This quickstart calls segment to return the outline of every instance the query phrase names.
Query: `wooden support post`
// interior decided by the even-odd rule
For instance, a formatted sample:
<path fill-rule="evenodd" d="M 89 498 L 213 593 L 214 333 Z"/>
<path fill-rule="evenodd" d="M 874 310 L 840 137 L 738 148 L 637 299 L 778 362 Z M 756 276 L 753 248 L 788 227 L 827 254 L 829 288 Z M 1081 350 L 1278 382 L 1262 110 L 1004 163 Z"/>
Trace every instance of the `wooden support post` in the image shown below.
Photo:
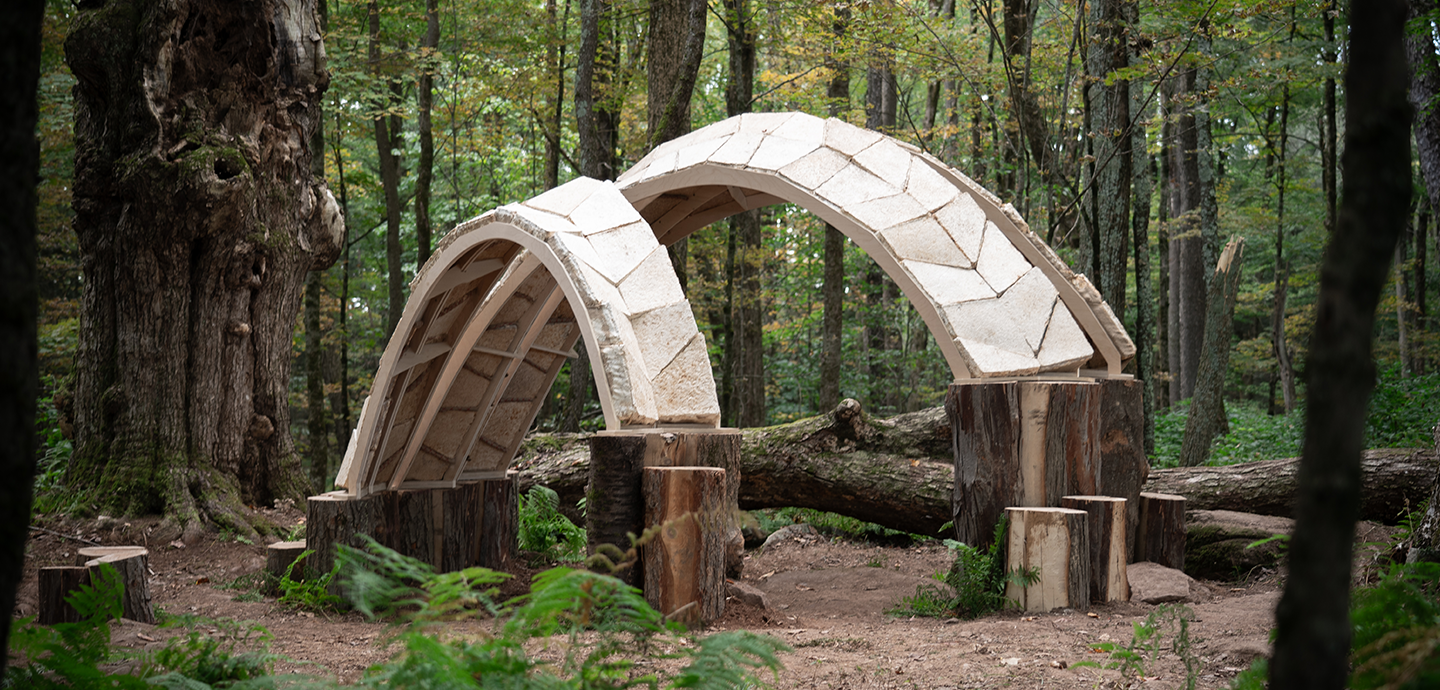
<path fill-rule="evenodd" d="M 648 467 L 643 470 L 643 492 L 645 499 L 645 520 L 647 527 L 661 528 L 643 548 L 645 595 L 652 606 L 667 617 L 692 627 L 711 624 L 723 615 L 725 588 L 724 576 L 726 529 L 729 519 L 725 495 L 725 471 L 721 468 L 684 467 Z"/>
<path fill-rule="evenodd" d="M 283 541 L 267 545 L 266 570 L 277 579 L 283 577 L 293 562 L 294 566 L 290 573 L 290 578 L 294 581 L 302 581 L 305 577 L 305 565 L 303 561 L 297 562 L 297 558 L 306 550 L 306 541 L 302 539 L 297 541 Z"/>
<path fill-rule="evenodd" d="M 1100 462 L 1101 474 L 1097 494 L 1125 498 L 1127 514 L 1127 539 L 1131 550 L 1126 557 L 1134 562 L 1134 551 L 1137 543 L 1136 534 L 1139 523 L 1139 494 L 1149 474 L 1149 463 L 1144 448 L 1143 382 L 1132 379 L 1099 379 L 1100 391 L 1099 417 L 1100 421 Z"/>
<path fill-rule="evenodd" d="M 64 600 L 81 586 L 90 582 L 89 571 L 85 566 L 57 566 L 39 568 L 38 583 L 39 596 L 37 621 L 42 625 L 79 622 L 80 618 L 79 613 Z"/>
<path fill-rule="evenodd" d="M 1140 522 L 1137 533 L 1136 560 L 1153 562 L 1171 568 L 1184 570 L 1186 534 L 1185 525 L 1185 500 L 1183 496 L 1146 492 L 1140 494 Z"/>
<path fill-rule="evenodd" d="M 77 550 L 77 562 L 92 571 L 91 582 L 95 580 L 94 570 L 103 563 L 111 565 L 119 575 L 123 588 L 123 618 L 153 625 L 155 620 L 148 583 L 148 550 L 140 546 L 122 546 L 118 547 L 84 547 Z"/>
<path fill-rule="evenodd" d="M 1011 507 L 1006 510 L 1009 517 L 1008 562 L 1010 569 L 1038 569 L 1039 580 L 1032 585 L 1022 586 L 1013 582 L 1007 583 L 1006 596 L 1017 601 L 1022 609 L 1029 611 L 1044 611 L 1067 607 L 1080 611 L 1088 611 L 1090 598 L 1090 573 L 1087 512 L 1061 508 Z"/>
<path fill-rule="evenodd" d="M 1061 499 L 1061 507 L 1080 510 L 1087 512 L 1088 539 L 1090 547 L 1091 581 L 1090 597 L 1093 603 L 1104 603 L 1115 601 L 1126 601 L 1130 598 L 1126 567 L 1129 553 L 1127 538 L 1127 501 L 1122 498 L 1103 496 L 1066 496 Z"/>
<path fill-rule="evenodd" d="M 1142 438 L 1139 417 L 1120 415 L 1117 421 L 1104 418 L 1108 404 L 1126 409 L 1139 401 L 1138 388 L 1125 381 L 1077 379 L 1072 381 L 1042 380 L 958 383 L 951 386 L 945 404 L 951 427 L 955 464 L 952 516 L 958 540 L 982 548 L 990 544 L 995 526 L 1006 507 L 1056 507 L 1064 495 L 1109 495 L 1136 501 L 1146 473 L 1145 458 L 1125 439 Z"/>
<path fill-rule="evenodd" d="M 728 513 L 726 529 L 726 572 L 732 577 L 738 577 L 743 563 L 743 538 L 738 520 L 741 433 L 734 429 L 695 429 L 691 430 L 637 429 L 601 432 L 590 438 L 590 485 L 587 495 L 587 537 L 592 552 L 599 544 L 611 544 L 625 551 L 630 545 L 628 534 L 640 534 L 644 526 L 644 506 L 641 490 L 641 472 L 646 467 L 699 466 L 726 469 L 724 484 Z M 638 587 L 644 582 L 643 563 L 638 563 L 620 576 L 629 583 Z"/>
<path fill-rule="evenodd" d="M 466 483 L 452 488 L 389 491 L 358 498 L 337 491 L 309 498 L 305 544 L 315 552 L 305 560 L 309 576 L 331 572 L 339 544 L 361 549 L 365 545 L 358 535 L 368 535 L 384 546 L 434 566 L 441 573 L 479 566 L 505 571 L 513 561 L 518 547 L 518 487 L 514 473 L 503 478 Z"/>

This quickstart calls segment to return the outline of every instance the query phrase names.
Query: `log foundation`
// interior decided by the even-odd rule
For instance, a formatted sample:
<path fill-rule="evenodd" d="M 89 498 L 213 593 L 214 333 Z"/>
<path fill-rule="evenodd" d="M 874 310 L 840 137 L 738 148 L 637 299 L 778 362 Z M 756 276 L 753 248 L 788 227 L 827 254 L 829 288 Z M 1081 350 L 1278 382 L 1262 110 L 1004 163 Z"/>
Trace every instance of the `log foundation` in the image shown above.
<path fill-rule="evenodd" d="M 1140 495 L 1140 524 L 1137 532 L 1136 561 L 1148 561 L 1179 570 L 1184 570 L 1186 541 L 1185 516 L 1186 500 L 1183 496 L 1145 492 Z"/>
<path fill-rule="evenodd" d="M 1129 600 L 1129 588 L 1126 566 L 1129 552 L 1127 538 L 1127 503 L 1126 499 L 1104 496 L 1066 496 L 1061 499 L 1061 507 L 1086 511 L 1091 571 L 1090 596 L 1093 603 L 1104 603 Z"/>
<path fill-rule="evenodd" d="M 284 576 L 287 570 L 291 570 L 290 577 L 293 581 L 302 581 L 305 576 L 305 565 L 303 561 L 295 562 L 306 549 L 306 540 L 297 541 L 283 541 L 268 545 L 266 551 L 266 571 L 278 579 Z M 296 566 L 291 569 L 292 562 Z"/>
<path fill-rule="evenodd" d="M 39 623 L 48 624 L 75 622 L 80 620 L 79 614 L 64 599 L 82 585 L 94 583 L 98 578 L 97 571 L 104 563 L 114 568 L 122 586 L 122 617 L 139 622 L 153 624 L 155 619 L 148 582 L 148 549 L 138 546 L 86 547 L 78 549 L 75 566 L 41 568 L 39 575 Z"/>
<path fill-rule="evenodd" d="M 1078 509 L 1013 507 L 1006 510 L 1009 517 L 1008 566 L 1009 570 L 1038 569 L 1039 581 L 1025 587 L 1012 581 L 1006 584 L 1006 596 L 1018 602 L 1022 609 L 1028 611 L 1045 611 L 1068 607 L 1082 612 L 1089 609 L 1091 574 L 1087 519 L 1087 513 Z"/>
<path fill-rule="evenodd" d="M 726 529 L 730 519 L 726 501 L 726 473 L 724 469 L 703 467 L 646 467 L 642 479 L 647 529 L 654 530 L 642 548 L 645 597 L 652 607 L 670 619 L 695 627 L 719 620 L 724 611 Z"/>
<path fill-rule="evenodd" d="M 503 479 L 484 480 L 449 488 L 390 491 L 357 498 L 340 491 L 309 497 L 305 544 L 315 552 L 306 559 L 306 577 L 328 574 L 334 566 L 338 546 L 365 547 L 357 535 L 366 534 L 388 548 L 430 564 L 440 573 L 478 566 L 506 571 L 516 555 L 518 536 L 518 497 L 514 473 Z"/>
<path fill-rule="evenodd" d="M 39 596 L 37 621 L 43 625 L 53 625 L 61 623 L 73 623 L 81 620 L 79 614 L 65 599 L 82 585 L 90 584 L 90 572 L 85 566 L 56 566 L 39 568 L 38 583 Z"/>
<path fill-rule="evenodd" d="M 1009 507 L 1056 507 L 1065 495 L 1110 495 L 1136 502 L 1149 468 L 1142 449 L 1141 384 L 1128 378 L 956 383 L 950 387 L 945 405 L 951 428 L 955 473 L 951 507 L 956 539 L 981 549 L 989 544 L 1002 512 Z"/>
<path fill-rule="evenodd" d="M 727 576 L 738 577 L 742 566 L 743 541 L 737 516 L 740 486 L 740 431 L 733 429 L 636 429 L 600 432 L 590 438 L 590 484 L 587 492 L 586 531 L 591 551 L 601 544 L 610 544 L 623 551 L 631 548 L 629 534 L 640 535 L 645 527 L 644 499 L 642 492 L 642 471 L 648 467 L 713 467 L 725 470 L 724 491 L 726 509 L 725 546 Z M 635 587 L 645 583 L 643 561 L 637 561 L 635 566 L 616 574 Z"/>

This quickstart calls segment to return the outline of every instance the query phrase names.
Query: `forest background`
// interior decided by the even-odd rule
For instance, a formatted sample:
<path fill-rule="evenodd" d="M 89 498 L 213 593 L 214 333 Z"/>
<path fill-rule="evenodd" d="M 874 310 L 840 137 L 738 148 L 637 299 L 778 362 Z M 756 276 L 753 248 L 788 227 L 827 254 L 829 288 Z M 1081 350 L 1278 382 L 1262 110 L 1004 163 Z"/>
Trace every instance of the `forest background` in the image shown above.
<path fill-rule="evenodd" d="M 1147 382 L 1147 449 L 1158 464 L 1179 464 L 1186 435 L 1199 441 L 1185 463 L 1299 455 L 1307 343 L 1313 326 L 1321 251 L 1336 221 L 1337 137 L 1343 138 L 1345 15 L 1333 2 L 1248 0 L 887 2 L 564 0 L 319 1 L 331 81 L 324 96 L 323 173 L 345 212 L 348 238 L 334 267 L 310 273 L 293 338 L 291 432 L 315 490 L 327 490 L 415 271 L 451 227 L 491 208 L 528 198 L 578 175 L 587 161 L 612 178 L 662 141 L 651 90 L 671 83 L 684 55 L 657 52 L 667 31 L 701 37 L 688 121 L 695 128 L 740 112 L 796 110 L 848 120 L 913 143 L 973 178 L 1014 206 L 1075 271 L 1089 275 L 1138 343 L 1129 371 Z M 726 426 L 760 426 L 819 414 L 849 396 L 882 417 L 939 404 L 951 377 L 926 327 L 893 283 L 860 249 L 799 207 L 780 205 L 702 229 L 672 253 L 710 348 Z M 47 435 L 40 477 L 59 479 L 68 461 L 83 285 L 80 248 L 71 221 L 75 106 L 63 46 L 76 10 L 65 0 L 47 0 L 40 86 L 41 183 L 39 190 L 42 397 L 40 425 Z M 1437 348 L 1430 206 L 1419 191 L 1374 334 L 1383 377 L 1373 402 L 1369 445 L 1429 445 L 1429 428 L 1440 414 Z M 582 359 L 563 369 L 535 424 L 538 430 L 589 431 L 604 424 Z M 1245 243 L 1235 282 L 1209 280 L 1226 241 Z M 600 159 L 583 151 L 577 110 L 598 120 Z M 1214 392 L 1201 424 L 1186 432 L 1189 399 Z M 1231 431 L 1212 453 L 1211 436 Z M 577 93 L 580 71 L 593 90 Z"/>

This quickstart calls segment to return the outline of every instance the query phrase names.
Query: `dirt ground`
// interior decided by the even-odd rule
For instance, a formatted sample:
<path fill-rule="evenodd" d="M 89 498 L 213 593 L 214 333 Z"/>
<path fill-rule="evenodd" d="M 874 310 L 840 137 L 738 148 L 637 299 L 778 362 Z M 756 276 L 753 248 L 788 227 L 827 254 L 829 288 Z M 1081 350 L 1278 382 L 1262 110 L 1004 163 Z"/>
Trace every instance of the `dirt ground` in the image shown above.
<path fill-rule="evenodd" d="M 715 630 L 748 629 L 775 635 L 794 649 L 782 655 L 785 667 L 774 684 L 781 688 L 1183 688 L 1187 669 L 1178 655 L 1167 651 L 1145 665 L 1143 676 L 1126 680 L 1117 671 L 1076 665 L 1086 661 L 1104 664 L 1109 656 L 1095 648 L 1100 643 L 1128 644 L 1134 627 L 1157 607 L 1135 602 L 1092 607 L 1088 613 L 1065 610 L 1033 615 L 1009 610 L 973 622 L 886 614 L 949 565 L 946 549 L 937 542 L 907 547 L 882 546 L 802 536 L 747 555 L 742 580 L 766 593 L 768 610 L 731 601 Z M 264 567 L 264 547 L 208 535 L 187 546 L 154 522 L 101 519 L 82 521 L 40 520 L 45 531 L 33 531 L 16 614 L 24 617 L 36 613 L 37 567 L 72 564 L 83 540 L 107 545 L 140 544 L 149 546 L 153 605 L 167 613 L 256 622 L 271 633 L 271 650 L 285 657 L 276 670 L 354 680 L 391 653 L 384 646 L 385 626 L 352 614 L 330 615 L 291 611 L 272 600 L 246 601 L 242 591 L 224 587 Z M 1264 570 L 1234 583 L 1204 582 L 1193 588 L 1189 634 L 1201 688 L 1223 688 L 1258 655 L 1265 654 L 1280 589 L 1278 573 Z M 174 631 L 123 621 L 113 630 L 115 643 L 137 649 L 158 649 Z M 296 525 L 304 519 L 300 512 L 288 507 L 266 513 L 279 524 Z M 1368 526 L 1357 542 L 1375 544 L 1389 537 L 1383 528 Z"/>

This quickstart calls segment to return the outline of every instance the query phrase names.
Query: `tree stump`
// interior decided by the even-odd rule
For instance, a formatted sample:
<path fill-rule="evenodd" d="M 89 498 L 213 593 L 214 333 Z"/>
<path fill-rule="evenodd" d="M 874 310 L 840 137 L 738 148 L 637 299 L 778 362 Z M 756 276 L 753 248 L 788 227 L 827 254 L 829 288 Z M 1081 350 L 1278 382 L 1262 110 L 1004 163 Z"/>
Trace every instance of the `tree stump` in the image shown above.
<path fill-rule="evenodd" d="M 1140 494 L 1140 523 L 1137 531 L 1136 560 L 1153 562 L 1174 569 L 1183 570 L 1185 563 L 1186 534 L 1185 525 L 1185 497 L 1176 495 L 1145 492 Z"/>
<path fill-rule="evenodd" d="M 65 599 L 82 585 L 89 584 L 90 580 L 89 569 L 83 566 L 56 566 L 39 568 L 38 583 L 39 596 L 37 621 L 41 624 L 46 625 L 77 622 L 81 619 L 78 613 Z"/>
<path fill-rule="evenodd" d="M 592 551 L 602 544 L 610 544 L 624 551 L 630 547 L 629 534 L 639 535 L 644 529 L 644 502 L 641 488 L 643 468 L 650 467 L 699 466 L 725 468 L 724 490 L 728 511 L 726 530 L 726 571 L 733 577 L 739 575 L 743 556 L 743 540 L 737 515 L 740 489 L 740 431 L 732 429 L 703 429 L 681 430 L 644 429 L 601 432 L 589 438 L 591 465 L 586 507 L 587 540 Z M 638 587 L 645 581 L 642 561 L 618 575 L 628 583 Z"/>
<path fill-rule="evenodd" d="M 389 491 L 356 498 L 340 491 L 309 497 L 305 544 L 315 552 L 306 559 L 307 578 L 331 573 L 339 545 L 362 549 L 365 543 L 357 535 L 366 534 L 385 547 L 430 564 L 439 572 L 450 572 L 477 566 L 503 570 L 511 565 L 518 547 L 518 492 L 513 472 L 505 478 L 467 483 L 450 488 Z"/>
<path fill-rule="evenodd" d="M 296 560 L 306 549 L 306 541 L 302 539 L 297 541 L 283 541 L 268 545 L 266 552 L 266 571 L 278 579 L 286 574 L 287 569 L 291 570 L 290 577 L 293 581 L 302 581 L 305 577 L 305 562 Z M 295 568 L 290 568 L 293 563 Z"/>
<path fill-rule="evenodd" d="M 1085 511 L 1087 515 L 1088 539 L 1090 550 L 1091 580 L 1090 595 L 1092 602 L 1103 603 L 1114 601 L 1125 601 L 1129 599 L 1129 589 L 1126 566 L 1129 553 L 1127 537 L 1127 503 L 1126 499 L 1104 496 L 1066 496 L 1061 499 L 1062 507 Z"/>
<path fill-rule="evenodd" d="M 1006 511 L 1010 518 L 1007 550 L 1009 569 L 1038 569 L 1039 581 L 1025 587 L 1013 582 L 1006 583 L 1006 596 L 1018 602 L 1025 611 L 1044 611 L 1067 607 L 1083 612 L 1089 608 L 1091 574 L 1086 511 L 1044 507 L 1011 507 Z"/>
<path fill-rule="evenodd" d="M 148 583 L 148 549 L 138 546 L 117 547 L 87 547 L 77 550 L 77 560 L 85 567 L 93 571 L 102 564 L 108 564 L 115 568 L 122 584 L 123 618 L 153 625 L 155 620 Z M 91 581 L 95 579 L 92 571 Z"/>
<path fill-rule="evenodd" d="M 725 495 L 726 471 L 721 468 L 684 467 L 646 467 L 643 472 L 643 491 L 645 499 L 645 520 L 647 527 L 659 529 L 643 547 L 645 596 L 652 606 L 668 618 L 693 627 L 712 623 L 723 615 L 725 590 L 725 548 L 729 518 Z"/>

